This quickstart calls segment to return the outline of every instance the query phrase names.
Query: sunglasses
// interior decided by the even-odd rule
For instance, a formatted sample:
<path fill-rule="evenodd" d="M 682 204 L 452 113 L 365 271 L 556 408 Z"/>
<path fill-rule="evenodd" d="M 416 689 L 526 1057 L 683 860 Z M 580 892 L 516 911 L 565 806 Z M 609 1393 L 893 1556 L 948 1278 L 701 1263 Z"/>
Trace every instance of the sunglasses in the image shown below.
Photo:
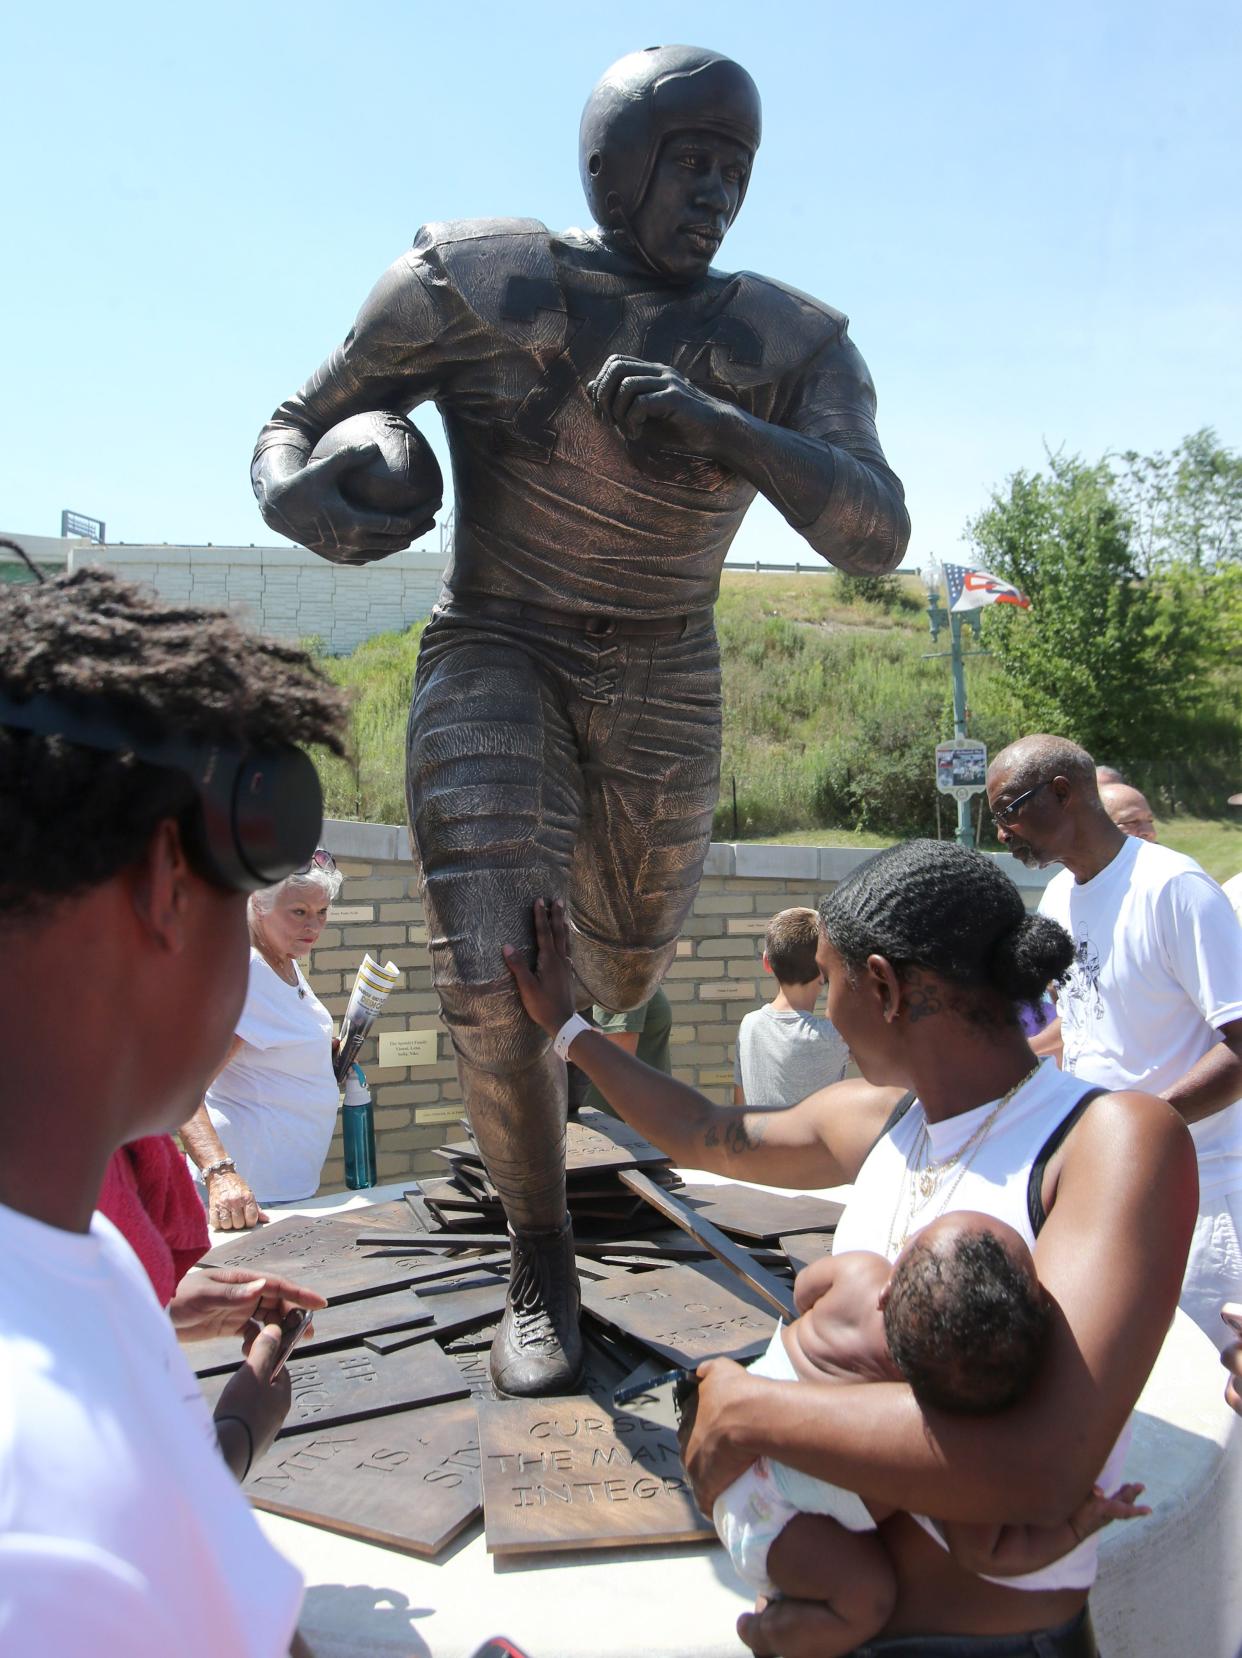
<path fill-rule="evenodd" d="M 1025 803 L 1052 780 L 1048 779 L 1040 782 L 1021 794 L 1008 804 L 998 808 L 990 814 L 994 825 L 998 827 L 1007 826 L 1013 822 Z"/>
<path fill-rule="evenodd" d="M 331 853 L 322 848 L 318 848 L 307 862 L 292 873 L 299 875 L 309 874 L 313 870 L 319 870 L 328 873 L 334 873 L 337 869 L 337 864 Z"/>

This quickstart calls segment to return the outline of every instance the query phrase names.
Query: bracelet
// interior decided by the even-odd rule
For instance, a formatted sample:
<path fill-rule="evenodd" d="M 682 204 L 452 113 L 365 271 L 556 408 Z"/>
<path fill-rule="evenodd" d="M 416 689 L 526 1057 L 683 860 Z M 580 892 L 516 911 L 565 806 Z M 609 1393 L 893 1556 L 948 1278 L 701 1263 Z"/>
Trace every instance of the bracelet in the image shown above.
<path fill-rule="evenodd" d="M 250 1425 L 241 1417 L 234 1415 L 218 1416 L 214 1419 L 217 1433 L 221 1425 L 227 1422 L 232 1422 L 241 1426 L 245 1432 L 247 1444 L 247 1458 L 245 1468 L 239 1477 L 239 1483 L 247 1478 L 253 1462 L 254 1452 L 254 1440 Z"/>
<path fill-rule="evenodd" d="M 203 1168 L 201 1172 L 205 1180 L 215 1175 L 225 1172 L 235 1172 L 236 1166 L 233 1158 L 225 1157 Z"/>
<path fill-rule="evenodd" d="M 567 1060 L 570 1045 L 579 1035 L 594 1028 L 587 1019 L 575 1011 L 565 1022 L 555 1036 L 553 1042 L 553 1050 L 559 1059 Z"/>

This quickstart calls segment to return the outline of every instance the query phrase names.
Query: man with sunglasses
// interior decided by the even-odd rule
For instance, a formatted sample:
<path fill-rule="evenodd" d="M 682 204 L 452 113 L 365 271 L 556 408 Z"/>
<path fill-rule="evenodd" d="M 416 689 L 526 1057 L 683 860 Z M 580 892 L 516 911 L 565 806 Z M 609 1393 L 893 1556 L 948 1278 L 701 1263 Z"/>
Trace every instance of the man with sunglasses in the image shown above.
<path fill-rule="evenodd" d="M 1200 1180 L 1200 1209 L 1180 1304 L 1220 1348 L 1231 1338 L 1218 1317 L 1221 1301 L 1242 1299 L 1242 935 L 1224 893 L 1192 858 L 1118 828 L 1103 808 L 1092 759 L 1081 747 L 1056 736 L 1032 735 L 1012 744 L 996 757 L 988 773 L 988 799 L 1001 845 L 1026 867 L 1065 866 L 1046 887 L 1039 910 L 1066 928 L 1075 943 L 1075 961 L 1058 995 L 1058 1020 L 1032 1042 L 1037 1052 L 1057 1054 L 1065 1071 L 1112 1090 L 1139 1089 L 1161 1095 L 1187 1122 L 1196 1145 Z"/>

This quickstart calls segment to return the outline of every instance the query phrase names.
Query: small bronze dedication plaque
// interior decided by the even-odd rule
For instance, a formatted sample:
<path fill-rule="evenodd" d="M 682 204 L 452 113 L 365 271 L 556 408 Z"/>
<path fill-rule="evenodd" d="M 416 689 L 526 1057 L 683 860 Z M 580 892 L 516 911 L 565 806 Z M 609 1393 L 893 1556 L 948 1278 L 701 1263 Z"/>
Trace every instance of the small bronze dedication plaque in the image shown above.
<path fill-rule="evenodd" d="M 556 1399 L 477 1401 L 487 1551 L 502 1555 L 695 1541 L 715 1537 L 714 1529 L 696 1507 L 680 1459 L 675 1435 L 666 1428 L 583 1395 Z"/>

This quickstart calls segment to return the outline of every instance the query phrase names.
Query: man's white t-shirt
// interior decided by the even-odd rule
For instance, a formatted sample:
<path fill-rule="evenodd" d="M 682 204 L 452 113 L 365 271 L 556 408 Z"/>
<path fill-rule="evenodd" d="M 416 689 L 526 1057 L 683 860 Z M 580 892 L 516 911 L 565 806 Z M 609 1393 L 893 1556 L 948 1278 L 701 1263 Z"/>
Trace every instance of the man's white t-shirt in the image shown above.
<path fill-rule="evenodd" d="M 1136 1088 L 1160 1095 L 1217 1044 L 1219 1027 L 1242 1017 L 1242 934 L 1223 891 L 1193 859 L 1155 843 L 1129 836 L 1112 861 L 1091 880 L 1079 884 L 1067 869 L 1049 881 L 1038 908 L 1066 928 L 1074 942 L 1075 961 L 1058 997 L 1065 1071 L 1113 1090 Z M 1201 1202 L 1242 1188 L 1242 1104 L 1241 1100 L 1190 1126 L 1198 1152 Z"/>
<path fill-rule="evenodd" d="M 1242 924 L 1242 872 L 1228 879 L 1222 884 L 1222 888 L 1230 902 L 1235 914 Z"/>
<path fill-rule="evenodd" d="M 331 1063 L 332 1019 L 296 964 L 297 987 L 282 981 L 255 948 L 251 949 L 249 988 L 236 1033 L 246 1044 L 214 1080 L 205 1097 L 208 1113 L 227 1152 L 260 1204 L 299 1201 L 316 1193 L 336 1120 L 340 1098 Z"/>
<path fill-rule="evenodd" d="M 0 1653 L 55 1658 L 222 1658 L 285 1658 L 301 1603 L 301 1575 L 265 1539 L 235 1480 L 219 1456 L 210 1413 L 140 1262 L 110 1222 L 96 1213 L 89 1234 L 67 1233 L 0 1205 L 0 1574 Z"/>

